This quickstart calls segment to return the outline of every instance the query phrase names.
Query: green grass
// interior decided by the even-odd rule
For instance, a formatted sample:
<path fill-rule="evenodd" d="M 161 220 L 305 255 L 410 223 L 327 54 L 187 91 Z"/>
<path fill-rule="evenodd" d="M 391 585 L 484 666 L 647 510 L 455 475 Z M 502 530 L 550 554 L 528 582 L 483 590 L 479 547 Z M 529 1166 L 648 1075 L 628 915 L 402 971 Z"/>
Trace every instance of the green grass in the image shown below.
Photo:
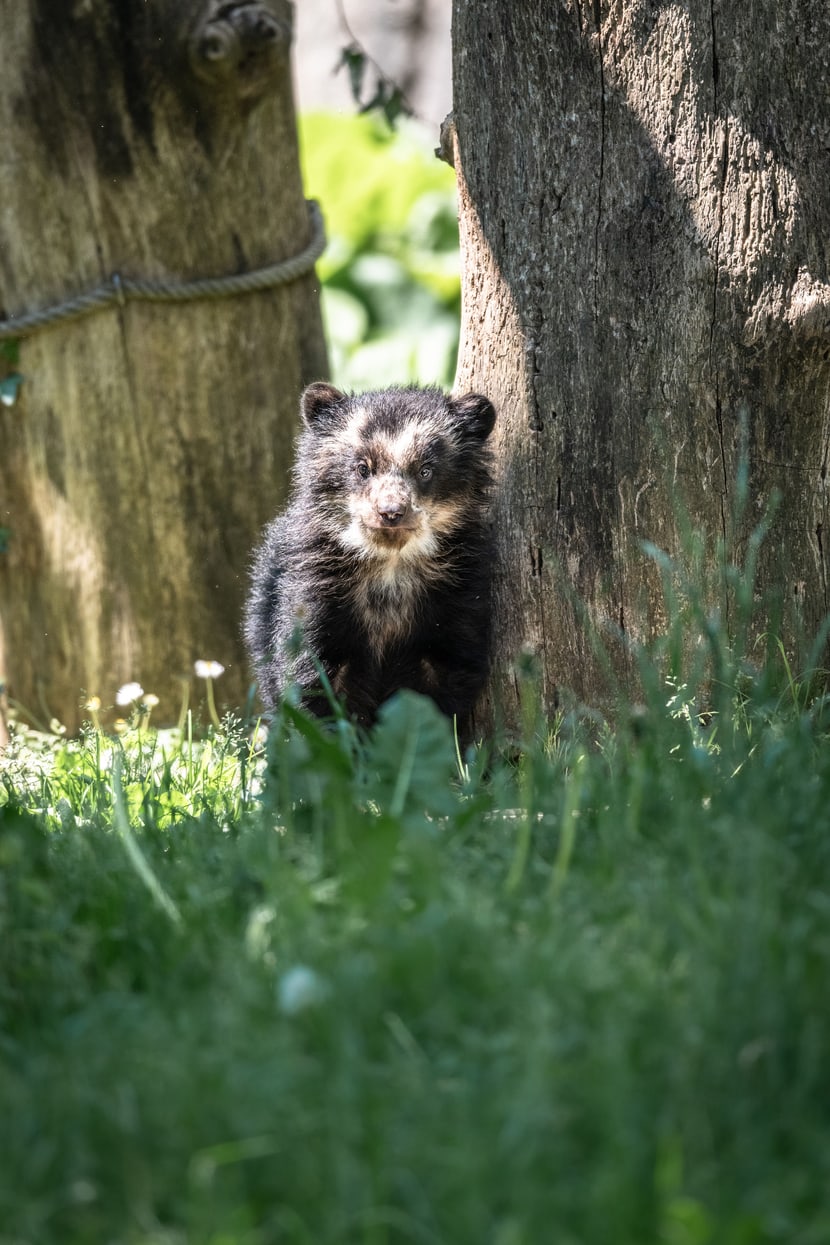
<path fill-rule="evenodd" d="M 415 1242 L 593 1245 L 820 1245 L 830 1239 L 830 763 L 824 702 L 788 693 L 776 702 L 760 674 L 722 721 L 701 726 L 690 699 L 664 687 L 639 711 L 591 738 L 567 720 L 553 733 L 528 710 L 524 739 L 458 769 L 449 727 L 426 702 L 404 695 L 368 739 L 343 724 L 329 731 L 287 707 L 259 764 L 237 726 L 198 744 L 148 732 L 62 744 L 38 760 L 21 744 L 5 768 L 0 821 L 0 1242 L 244 1243 Z"/>

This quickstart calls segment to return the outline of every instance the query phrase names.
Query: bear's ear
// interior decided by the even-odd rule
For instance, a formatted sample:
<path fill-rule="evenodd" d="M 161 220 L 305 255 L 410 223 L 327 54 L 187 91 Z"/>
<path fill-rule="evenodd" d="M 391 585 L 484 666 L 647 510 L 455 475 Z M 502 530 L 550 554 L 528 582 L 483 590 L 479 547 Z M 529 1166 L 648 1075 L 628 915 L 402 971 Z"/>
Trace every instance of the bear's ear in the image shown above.
<path fill-rule="evenodd" d="M 308 386 L 302 394 L 301 403 L 301 413 L 306 426 L 312 429 L 316 426 L 329 424 L 336 417 L 346 400 L 345 395 L 331 385 L 325 382 L 315 382 Z"/>
<path fill-rule="evenodd" d="M 451 400 L 451 406 L 455 414 L 465 431 L 470 435 L 482 441 L 486 440 L 492 431 L 495 423 L 496 415 L 495 409 L 491 402 L 486 397 L 476 394 L 468 394 L 459 398 Z"/>

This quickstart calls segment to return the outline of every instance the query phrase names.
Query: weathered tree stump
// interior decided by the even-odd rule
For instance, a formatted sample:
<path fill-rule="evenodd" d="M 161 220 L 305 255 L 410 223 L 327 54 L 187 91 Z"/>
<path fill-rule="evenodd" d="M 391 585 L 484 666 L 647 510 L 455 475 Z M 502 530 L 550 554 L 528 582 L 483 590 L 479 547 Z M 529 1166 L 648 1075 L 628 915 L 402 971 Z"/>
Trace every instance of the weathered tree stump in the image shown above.
<path fill-rule="evenodd" d="M 240 621 L 250 550 L 284 495 L 300 389 L 327 369 L 314 278 L 311 272 L 291 283 L 253 293 L 167 303 L 123 300 L 78 320 L 59 320 L 21 335 L 18 370 L 24 378 L 14 406 L 0 406 L 0 527 L 7 529 L 0 565 L 0 665 L 13 697 L 37 716 L 78 727 L 83 696 L 99 695 L 110 704 L 118 685 L 133 679 L 160 697 L 159 719 L 175 717 L 181 693 L 178 677 L 192 672 L 194 658 L 218 659 L 227 667 L 216 693 L 225 705 L 241 705 L 250 679 L 241 642 Z M 143 4 L 110 0 L 0 0 L 6 64 L 0 80 L 0 317 L 13 333 L 15 320 L 118 278 L 168 286 L 191 280 L 248 274 L 305 250 L 311 229 L 300 180 L 289 67 L 291 6 L 283 0 L 153 0 Z"/>

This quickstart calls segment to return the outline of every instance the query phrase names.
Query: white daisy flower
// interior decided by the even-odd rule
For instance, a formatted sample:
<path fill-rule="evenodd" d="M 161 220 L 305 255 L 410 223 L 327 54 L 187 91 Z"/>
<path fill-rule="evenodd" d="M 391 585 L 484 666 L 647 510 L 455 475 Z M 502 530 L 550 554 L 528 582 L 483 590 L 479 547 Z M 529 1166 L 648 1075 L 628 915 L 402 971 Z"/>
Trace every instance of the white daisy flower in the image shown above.
<path fill-rule="evenodd" d="M 135 682 L 130 682 L 119 688 L 116 694 L 116 703 L 120 706 L 128 706 L 139 700 L 144 694 L 143 689 L 139 683 Z"/>
<path fill-rule="evenodd" d="M 194 665 L 195 673 L 199 678 L 208 679 L 216 679 L 224 673 L 225 667 L 217 661 L 197 660 Z"/>

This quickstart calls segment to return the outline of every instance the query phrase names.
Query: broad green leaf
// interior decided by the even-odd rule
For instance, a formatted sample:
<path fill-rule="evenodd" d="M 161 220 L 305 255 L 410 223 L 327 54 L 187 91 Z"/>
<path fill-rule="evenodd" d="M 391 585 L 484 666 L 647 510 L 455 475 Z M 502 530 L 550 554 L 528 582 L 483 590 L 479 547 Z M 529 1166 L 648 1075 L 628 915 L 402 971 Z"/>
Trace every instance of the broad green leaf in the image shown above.
<path fill-rule="evenodd" d="M 377 724 L 372 733 L 366 767 L 371 783 L 373 795 L 383 812 L 396 819 L 421 818 L 425 815 L 435 817 L 447 815 L 457 807 L 457 798 L 451 782 L 455 768 L 454 748 L 451 724 L 430 699 L 409 691 L 401 691 L 380 708 Z"/>

